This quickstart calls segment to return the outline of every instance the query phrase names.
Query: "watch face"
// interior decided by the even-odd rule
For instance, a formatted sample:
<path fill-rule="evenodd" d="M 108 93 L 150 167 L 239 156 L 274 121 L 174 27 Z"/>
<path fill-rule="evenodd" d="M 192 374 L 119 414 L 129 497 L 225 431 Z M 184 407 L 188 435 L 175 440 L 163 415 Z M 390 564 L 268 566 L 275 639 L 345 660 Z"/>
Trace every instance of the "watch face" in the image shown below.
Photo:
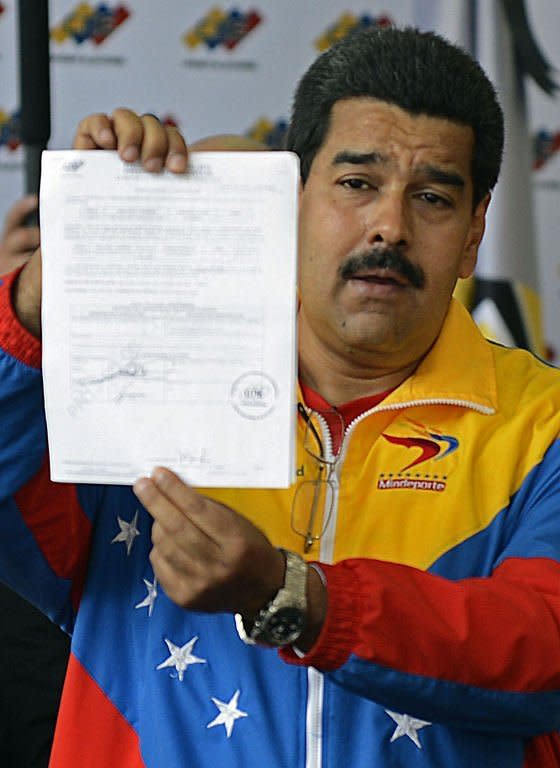
<path fill-rule="evenodd" d="M 253 639 L 262 642 L 275 646 L 286 645 L 296 640 L 301 634 L 304 624 L 304 615 L 301 609 L 293 607 L 285 607 L 280 609 L 270 617 L 264 626 L 253 637 Z"/>

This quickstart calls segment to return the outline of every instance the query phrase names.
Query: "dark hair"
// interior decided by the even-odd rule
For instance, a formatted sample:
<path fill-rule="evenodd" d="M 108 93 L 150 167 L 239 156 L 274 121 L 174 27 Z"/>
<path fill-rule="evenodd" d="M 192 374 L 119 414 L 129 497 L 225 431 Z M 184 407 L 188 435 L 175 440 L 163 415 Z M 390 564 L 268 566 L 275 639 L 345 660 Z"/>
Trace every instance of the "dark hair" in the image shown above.
<path fill-rule="evenodd" d="M 332 107 L 338 100 L 356 97 L 369 97 L 393 104 L 414 115 L 422 114 L 445 119 L 472 127 L 474 134 L 474 145 L 472 162 L 473 206 L 477 204 L 496 183 L 500 168 L 504 138 L 503 114 L 493 86 L 479 64 L 469 54 L 432 32 L 421 32 L 417 29 L 388 27 L 363 30 L 349 35 L 317 58 L 301 79 L 295 94 L 291 121 L 285 145 L 300 156 L 302 179 L 305 183 L 315 156 L 326 138 Z"/>

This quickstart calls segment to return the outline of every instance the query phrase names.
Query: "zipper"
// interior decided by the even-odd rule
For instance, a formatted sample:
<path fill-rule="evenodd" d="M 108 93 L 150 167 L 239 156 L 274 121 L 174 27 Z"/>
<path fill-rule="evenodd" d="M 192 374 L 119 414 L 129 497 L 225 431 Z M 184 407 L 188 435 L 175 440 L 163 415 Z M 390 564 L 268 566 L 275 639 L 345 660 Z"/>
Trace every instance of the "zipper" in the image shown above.
<path fill-rule="evenodd" d="M 355 426 L 361 421 L 372 414 L 377 413 L 403 409 L 423 405 L 449 405 L 467 408 L 475 411 L 484 415 L 492 415 L 496 412 L 494 408 L 470 401 L 448 398 L 434 398 L 428 399 L 413 400 L 397 403 L 381 403 L 373 408 L 361 414 L 350 423 L 345 430 L 343 440 L 341 447 L 341 452 L 348 436 Z"/>
<path fill-rule="evenodd" d="M 307 671 L 308 683 L 306 722 L 306 757 L 305 768 L 322 768 L 324 688 L 324 675 L 311 667 Z M 333 560 L 338 501 L 339 475 L 342 458 L 341 452 L 331 479 L 334 496 L 332 502 L 333 506 L 328 525 L 320 541 L 319 554 L 319 561 L 331 564 Z M 325 419 L 317 414 L 318 419 L 321 424 L 325 458 L 329 461 L 334 460 L 332 438 Z"/>
<path fill-rule="evenodd" d="M 403 409 L 420 405 L 450 405 L 468 408 L 485 415 L 493 415 L 496 409 L 466 400 L 446 398 L 433 398 L 389 404 L 382 403 L 358 416 L 346 427 L 339 450 L 339 456 L 331 479 L 334 494 L 333 507 L 327 528 L 320 541 L 319 558 L 321 562 L 332 563 L 334 552 L 335 535 L 338 511 L 339 481 L 350 434 L 358 423 L 374 413 Z M 322 768 L 323 729 L 324 675 L 311 667 L 307 670 L 308 684 L 306 719 L 306 757 L 305 768 Z M 331 434 L 325 419 L 317 414 L 321 425 L 326 457 L 330 462 L 334 459 Z"/>
<path fill-rule="evenodd" d="M 308 667 L 307 671 L 308 687 L 306 718 L 306 755 L 305 768 L 321 768 L 322 764 L 322 755 L 323 733 L 322 724 L 324 684 L 323 674 L 312 667 Z"/>

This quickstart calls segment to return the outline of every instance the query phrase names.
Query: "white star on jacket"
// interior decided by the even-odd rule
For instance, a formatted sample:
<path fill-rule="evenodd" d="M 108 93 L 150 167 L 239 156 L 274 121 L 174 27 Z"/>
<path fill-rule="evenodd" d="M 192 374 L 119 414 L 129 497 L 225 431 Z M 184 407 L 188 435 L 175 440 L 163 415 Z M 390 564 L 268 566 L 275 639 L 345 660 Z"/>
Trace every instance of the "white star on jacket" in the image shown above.
<path fill-rule="evenodd" d="M 223 702 L 214 697 L 211 697 L 213 702 L 219 711 L 214 720 L 207 724 L 206 728 L 210 728 L 224 724 L 228 740 L 231 736 L 235 721 L 240 718 L 247 717 L 247 713 L 238 709 L 238 701 L 240 694 L 239 688 L 235 692 L 229 702 Z"/>
<path fill-rule="evenodd" d="M 166 644 L 171 655 L 156 667 L 156 671 L 168 667 L 174 667 L 177 672 L 179 681 L 183 681 L 184 673 L 191 664 L 203 664 L 207 661 L 192 654 L 192 650 L 195 644 L 198 640 L 198 636 L 194 636 L 189 642 L 182 646 L 177 646 L 168 639 L 164 638 Z"/>
<path fill-rule="evenodd" d="M 137 527 L 138 513 L 137 509 L 131 522 L 124 521 L 118 515 L 117 518 L 118 524 L 120 528 L 120 532 L 112 539 L 111 543 L 122 542 L 126 545 L 127 556 L 129 557 L 135 538 L 141 534 Z"/>
<path fill-rule="evenodd" d="M 146 579 L 143 579 L 145 585 L 147 590 L 147 594 L 145 598 L 134 606 L 137 609 L 144 607 L 148 607 L 148 616 L 151 616 L 153 612 L 154 604 L 158 594 L 157 589 L 157 579 L 154 578 L 154 582 L 153 583 Z"/>
<path fill-rule="evenodd" d="M 385 710 L 385 711 L 397 725 L 395 730 L 391 737 L 390 741 L 392 742 L 406 735 L 415 745 L 418 749 L 422 748 L 417 732 L 424 727 L 431 725 L 431 723 L 423 720 L 417 719 L 405 714 L 400 714 L 396 712 Z"/>

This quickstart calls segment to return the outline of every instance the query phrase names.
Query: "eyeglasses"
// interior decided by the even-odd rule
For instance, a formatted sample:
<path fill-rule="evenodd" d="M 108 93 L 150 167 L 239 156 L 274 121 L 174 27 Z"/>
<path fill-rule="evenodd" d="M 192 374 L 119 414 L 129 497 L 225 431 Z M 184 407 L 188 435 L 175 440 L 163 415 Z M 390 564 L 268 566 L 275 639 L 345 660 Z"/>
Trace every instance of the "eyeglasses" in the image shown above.
<path fill-rule="evenodd" d="M 302 481 L 298 484 L 293 498 L 291 514 L 291 526 L 293 531 L 304 539 L 304 552 L 308 553 L 315 542 L 319 541 L 327 529 L 333 509 L 334 503 L 335 488 L 332 480 L 335 468 L 339 460 L 339 453 L 335 457 L 331 450 L 325 451 L 321 434 L 326 435 L 326 439 L 340 445 L 344 432 L 344 422 L 340 413 L 335 409 L 319 412 L 305 408 L 302 403 L 298 403 L 298 411 L 305 423 L 304 448 L 307 454 L 315 460 L 317 473 L 315 479 Z"/>

